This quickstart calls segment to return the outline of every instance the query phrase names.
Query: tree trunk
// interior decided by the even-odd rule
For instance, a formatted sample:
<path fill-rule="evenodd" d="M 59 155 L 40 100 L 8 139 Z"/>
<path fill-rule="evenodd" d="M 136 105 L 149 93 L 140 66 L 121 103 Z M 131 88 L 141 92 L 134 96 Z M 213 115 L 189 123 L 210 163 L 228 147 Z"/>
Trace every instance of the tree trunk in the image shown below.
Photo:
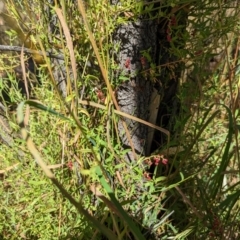
<path fill-rule="evenodd" d="M 150 78 L 148 72 L 150 68 L 151 61 L 155 61 L 156 43 L 156 35 L 157 25 L 151 20 L 147 20 L 140 18 L 134 22 L 130 22 L 119 27 L 114 34 L 114 43 L 117 44 L 120 42 L 120 51 L 116 55 L 115 59 L 119 65 L 119 73 L 116 78 L 123 76 L 128 79 L 120 85 L 117 90 L 117 97 L 118 103 L 122 111 L 147 121 L 149 116 L 148 109 L 152 92 L 153 92 L 153 83 Z M 144 125 L 129 119 L 124 119 L 127 124 L 135 150 L 137 154 L 145 155 L 147 134 L 148 128 Z M 118 126 L 119 131 L 123 145 L 127 148 L 130 148 L 130 144 L 124 131 L 122 119 L 120 120 Z M 129 150 L 128 160 L 133 161 L 133 153 Z"/>
<path fill-rule="evenodd" d="M 170 54 L 171 42 L 174 35 L 174 27 L 179 28 L 180 23 L 176 21 L 175 10 L 170 8 L 159 8 L 158 10 L 167 16 L 159 19 L 150 20 L 149 16 L 140 16 L 136 21 L 130 21 L 126 24 L 120 26 L 116 31 L 114 35 L 114 40 L 115 44 L 120 43 L 120 50 L 116 54 L 115 59 L 119 65 L 120 73 L 116 75 L 117 80 L 120 76 L 124 76 L 126 80 L 117 88 L 117 99 L 122 111 L 144 120 L 152 119 L 149 115 L 153 113 L 148 110 L 156 112 L 157 119 L 157 125 L 161 125 L 161 118 L 164 114 L 168 116 L 173 114 L 169 111 L 176 111 L 177 106 L 176 97 L 181 69 L 180 65 L 171 63 L 179 59 L 174 54 Z M 136 153 L 144 156 L 149 155 L 151 151 L 160 146 L 158 144 L 152 147 L 153 134 L 149 134 L 149 131 L 155 131 L 135 121 L 124 119 L 126 121 Z M 124 131 L 122 122 L 120 119 L 118 127 L 123 145 L 127 148 L 131 147 Z M 161 144 L 165 143 L 167 139 L 160 133 L 155 134 Z M 182 30 L 184 31 L 187 15 L 184 13 L 181 25 Z M 171 118 L 167 117 L 165 126 L 168 127 L 173 124 Z M 133 153 L 130 150 L 127 157 L 131 162 L 133 159 Z M 160 101 L 153 101 L 153 96 L 157 97 Z M 185 45 L 180 41 L 179 48 Z"/>

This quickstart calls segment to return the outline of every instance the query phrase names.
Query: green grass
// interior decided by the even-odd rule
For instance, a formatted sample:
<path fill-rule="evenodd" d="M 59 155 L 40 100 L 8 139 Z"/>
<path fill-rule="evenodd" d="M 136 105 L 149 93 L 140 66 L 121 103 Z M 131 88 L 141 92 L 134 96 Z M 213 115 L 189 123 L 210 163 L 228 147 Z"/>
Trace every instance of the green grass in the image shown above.
<path fill-rule="evenodd" d="M 78 5 L 68 1 L 61 1 L 62 13 L 50 7 L 52 13 L 64 18 L 55 25 L 56 33 L 49 36 L 47 15 L 41 8 L 41 3 L 35 2 L 35 10 L 38 20 L 29 14 L 23 29 L 28 29 L 29 37 L 43 53 L 50 49 L 65 57 L 64 65 L 67 70 L 67 94 L 65 98 L 58 92 L 54 75 L 54 66 L 44 56 L 46 63 L 39 70 L 39 78 L 42 84 L 36 84 L 34 77 L 30 77 L 33 83 L 32 92 L 33 100 L 27 100 L 19 92 L 13 67 L 19 65 L 21 56 L 17 53 L 1 55 L 1 64 L 0 71 L 7 73 L 1 81 L 0 92 L 6 87 L 9 94 L 12 108 L 8 108 L 4 114 L 8 120 L 11 131 L 15 135 L 13 146 L 0 143 L 0 239 L 107 239 L 150 239 L 238 239 L 240 230 L 239 173 L 240 162 L 239 155 L 239 42 L 239 7 L 231 8 L 222 1 L 167 1 L 165 7 L 183 6 L 175 14 L 179 20 L 186 14 L 184 8 L 190 5 L 188 25 L 186 31 L 182 32 L 182 25 L 172 29 L 175 34 L 172 38 L 170 52 L 183 63 L 183 67 L 178 94 L 181 104 L 180 114 L 176 116 L 175 135 L 170 137 L 170 151 L 174 145 L 175 153 L 166 156 L 167 149 L 158 150 L 155 157 L 159 154 L 168 160 L 167 167 L 159 164 L 150 181 L 145 175 L 147 158 L 140 155 L 135 162 L 127 163 L 124 158 L 127 151 L 122 148 L 119 138 L 116 125 L 120 116 L 114 109 L 114 90 L 125 79 L 112 79 L 113 73 L 118 68 L 110 53 L 112 48 L 118 48 L 112 41 L 111 35 L 117 26 L 132 21 L 144 10 L 150 19 L 158 9 L 154 9 L 151 3 L 145 9 L 141 4 L 134 1 L 123 1 L 121 6 L 112 6 L 107 1 L 87 1 L 86 6 L 86 17 Z M 24 13 L 31 12 L 28 1 L 20 1 L 23 7 L 19 12 Z M 217 63 L 213 61 L 209 63 L 219 49 L 225 54 Z M 17 33 L 8 32 L 8 41 L 15 44 Z M 66 40 L 67 32 L 71 32 L 71 39 Z M 180 39 L 185 47 L 178 47 Z M 19 156 L 19 149 L 25 154 Z M 164 17 L 167 12 L 160 12 Z M 7 86 L 6 78 L 11 84 Z"/>

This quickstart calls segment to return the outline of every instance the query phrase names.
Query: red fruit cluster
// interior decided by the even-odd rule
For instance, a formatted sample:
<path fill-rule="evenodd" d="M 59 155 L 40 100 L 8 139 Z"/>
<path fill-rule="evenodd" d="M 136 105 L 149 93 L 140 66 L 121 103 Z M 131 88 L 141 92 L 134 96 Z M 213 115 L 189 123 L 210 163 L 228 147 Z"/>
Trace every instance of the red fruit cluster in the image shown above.
<path fill-rule="evenodd" d="M 164 158 L 164 156 L 162 155 L 156 155 L 158 156 L 154 156 L 152 162 L 155 166 L 159 165 L 159 163 L 163 163 L 161 164 L 166 165 L 168 164 L 168 159 Z"/>
<path fill-rule="evenodd" d="M 164 156 L 162 155 L 157 155 L 153 156 L 149 158 L 145 159 L 145 165 L 146 163 L 149 167 L 155 167 L 159 165 L 160 164 L 167 165 L 168 163 L 168 159 L 164 158 Z M 144 176 L 147 180 L 151 180 L 152 178 L 152 174 L 148 172 L 144 172 Z"/>

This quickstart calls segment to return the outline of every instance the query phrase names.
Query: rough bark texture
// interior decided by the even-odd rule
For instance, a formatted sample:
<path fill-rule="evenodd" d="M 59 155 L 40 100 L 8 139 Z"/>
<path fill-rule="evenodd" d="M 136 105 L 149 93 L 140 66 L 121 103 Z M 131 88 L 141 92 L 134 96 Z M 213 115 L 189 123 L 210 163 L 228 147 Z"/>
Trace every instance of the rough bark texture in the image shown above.
<path fill-rule="evenodd" d="M 120 50 L 116 55 L 116 60 L 120 68 L 120 73 L 130 79 L 119 85 L 117 92 L 117 99 L 122 111 L 148 121 L 148 107 L 153 89 L 153 84 L 147 76 L 140 73 L 150 68 L 150 64 L 144 56 L 144 52 L 148 52 L 151 59 L 155 59 L 156 45 L 156 25 L 152 21 L 141 18 L 134 22 L 130 22 L 119 27 L 114 34 L 114 38 L 115 44 L 120 43 Z M 148 128 L 144 125 L 128 119 L 124 119 L 128 126 L 136 153 L 145 155 L 145 148 L 146 144 L 145 141 L 147 137 L 147 132 Z M 126 148 L 130 148 L 130 145 L 124 130 L 122 121 L 120 119 L 118 127 L 122 142 Z M 133 160 L 133 156 L 130 151 L 128 156 L 129 160 Z M 115 77 L 118 78 L 120 74 L 119 74 Z"/>
<path fill-rule="evenodd" d="M 174 125 L 174 118 L 177 113 L 179 106 L 176 96 L 179 84 L 179 78 L 181 71 L 181 65 L 175 63 L 178 59 L 174 53 L 170 53 L 172 38 L 177 36 L 181 37 L 179 27 L 181 27 L 184 32 L 187 16 L 185 13 L 181 22 L 177 22 L 176 15 L 172 13 L 172 8 L 159 8 L 159 11 L 164 11 L 167 17 L 151 20 L 147 16 L 145 20 L 142 15 L 137 21 L 132 22 L 130 21 L 126 24 L 120 26 L 114 34 L 115 44 L 120 43 L 120 50 L 115 56 L 120 68 L 120 73 L 115 77 L 118 78 L 120 74 L 130 79 L 120 85 L 117 92 L 117 99 L 122 111 L 148 121 L 149 114 L 148 109 L 153 109 L 153 111 L 158 111 L 157 124 L 167 129 L 171 132 Z M 154 131 L 135 121 L 124 119 L 128 126 L 136 153 L 143 155 L 149 154 L 164 144 L 167 140 L 164 134 L 157 132 L 154 137 L 156 144 L 152 146 L 152 142 L 145 142 L 150 140 L 147 131 Z M 151 97 L 154 87 L 160 96 L 161 101 L 160 106 L 149 107 Z M 121 120 L 118 126 L 122 142 L 126 148 L 131 148 L 125 133 Z M 150 71 L 156 71 L 156 78 L 153 83 L 149 76 Z M 130 151 L 128 155 L 129 160 L 133 160 L 133 156 Z M 179 40 L 179 48 L 185 46 L 183 42 Z M 158 68 L 154 69 L 149 63 L 153 63 Z"/>

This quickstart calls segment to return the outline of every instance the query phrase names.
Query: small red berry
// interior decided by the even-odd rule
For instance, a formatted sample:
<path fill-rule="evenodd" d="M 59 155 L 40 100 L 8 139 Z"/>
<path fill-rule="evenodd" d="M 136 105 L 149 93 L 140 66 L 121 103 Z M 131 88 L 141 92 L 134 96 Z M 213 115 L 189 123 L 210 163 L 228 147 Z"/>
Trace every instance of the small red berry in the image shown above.
<path fill-rule="evenodd" d="M 167 165 L 168 163 L 168 159 L 164 159 L 166 158 L 162 159 L 162 164 Z"/>
<path fill-rule="evenodd" d="M 127 58 L 125 63 L 124 65 L 128 70 L 130 67 L 130 58 Z"/>
<path fill-rule="evenodd" d="M 70 171 L 71 170 L 72 172 L 73 168 L 73 163 L 74 162 L 70 161 L 66 164 Z"/>
<path fill-rule="evenodd" d="M 98 89 L 96 91 L 98 99 L 102 102 L 105 102 L 105 97 L 102 91 Z"/>
<path fill-rule="evenodd" d="M 153 163 L 155 166 L 159 165 L 160 161 L 160 156 L 155 156 L 153 159 Z"/>

